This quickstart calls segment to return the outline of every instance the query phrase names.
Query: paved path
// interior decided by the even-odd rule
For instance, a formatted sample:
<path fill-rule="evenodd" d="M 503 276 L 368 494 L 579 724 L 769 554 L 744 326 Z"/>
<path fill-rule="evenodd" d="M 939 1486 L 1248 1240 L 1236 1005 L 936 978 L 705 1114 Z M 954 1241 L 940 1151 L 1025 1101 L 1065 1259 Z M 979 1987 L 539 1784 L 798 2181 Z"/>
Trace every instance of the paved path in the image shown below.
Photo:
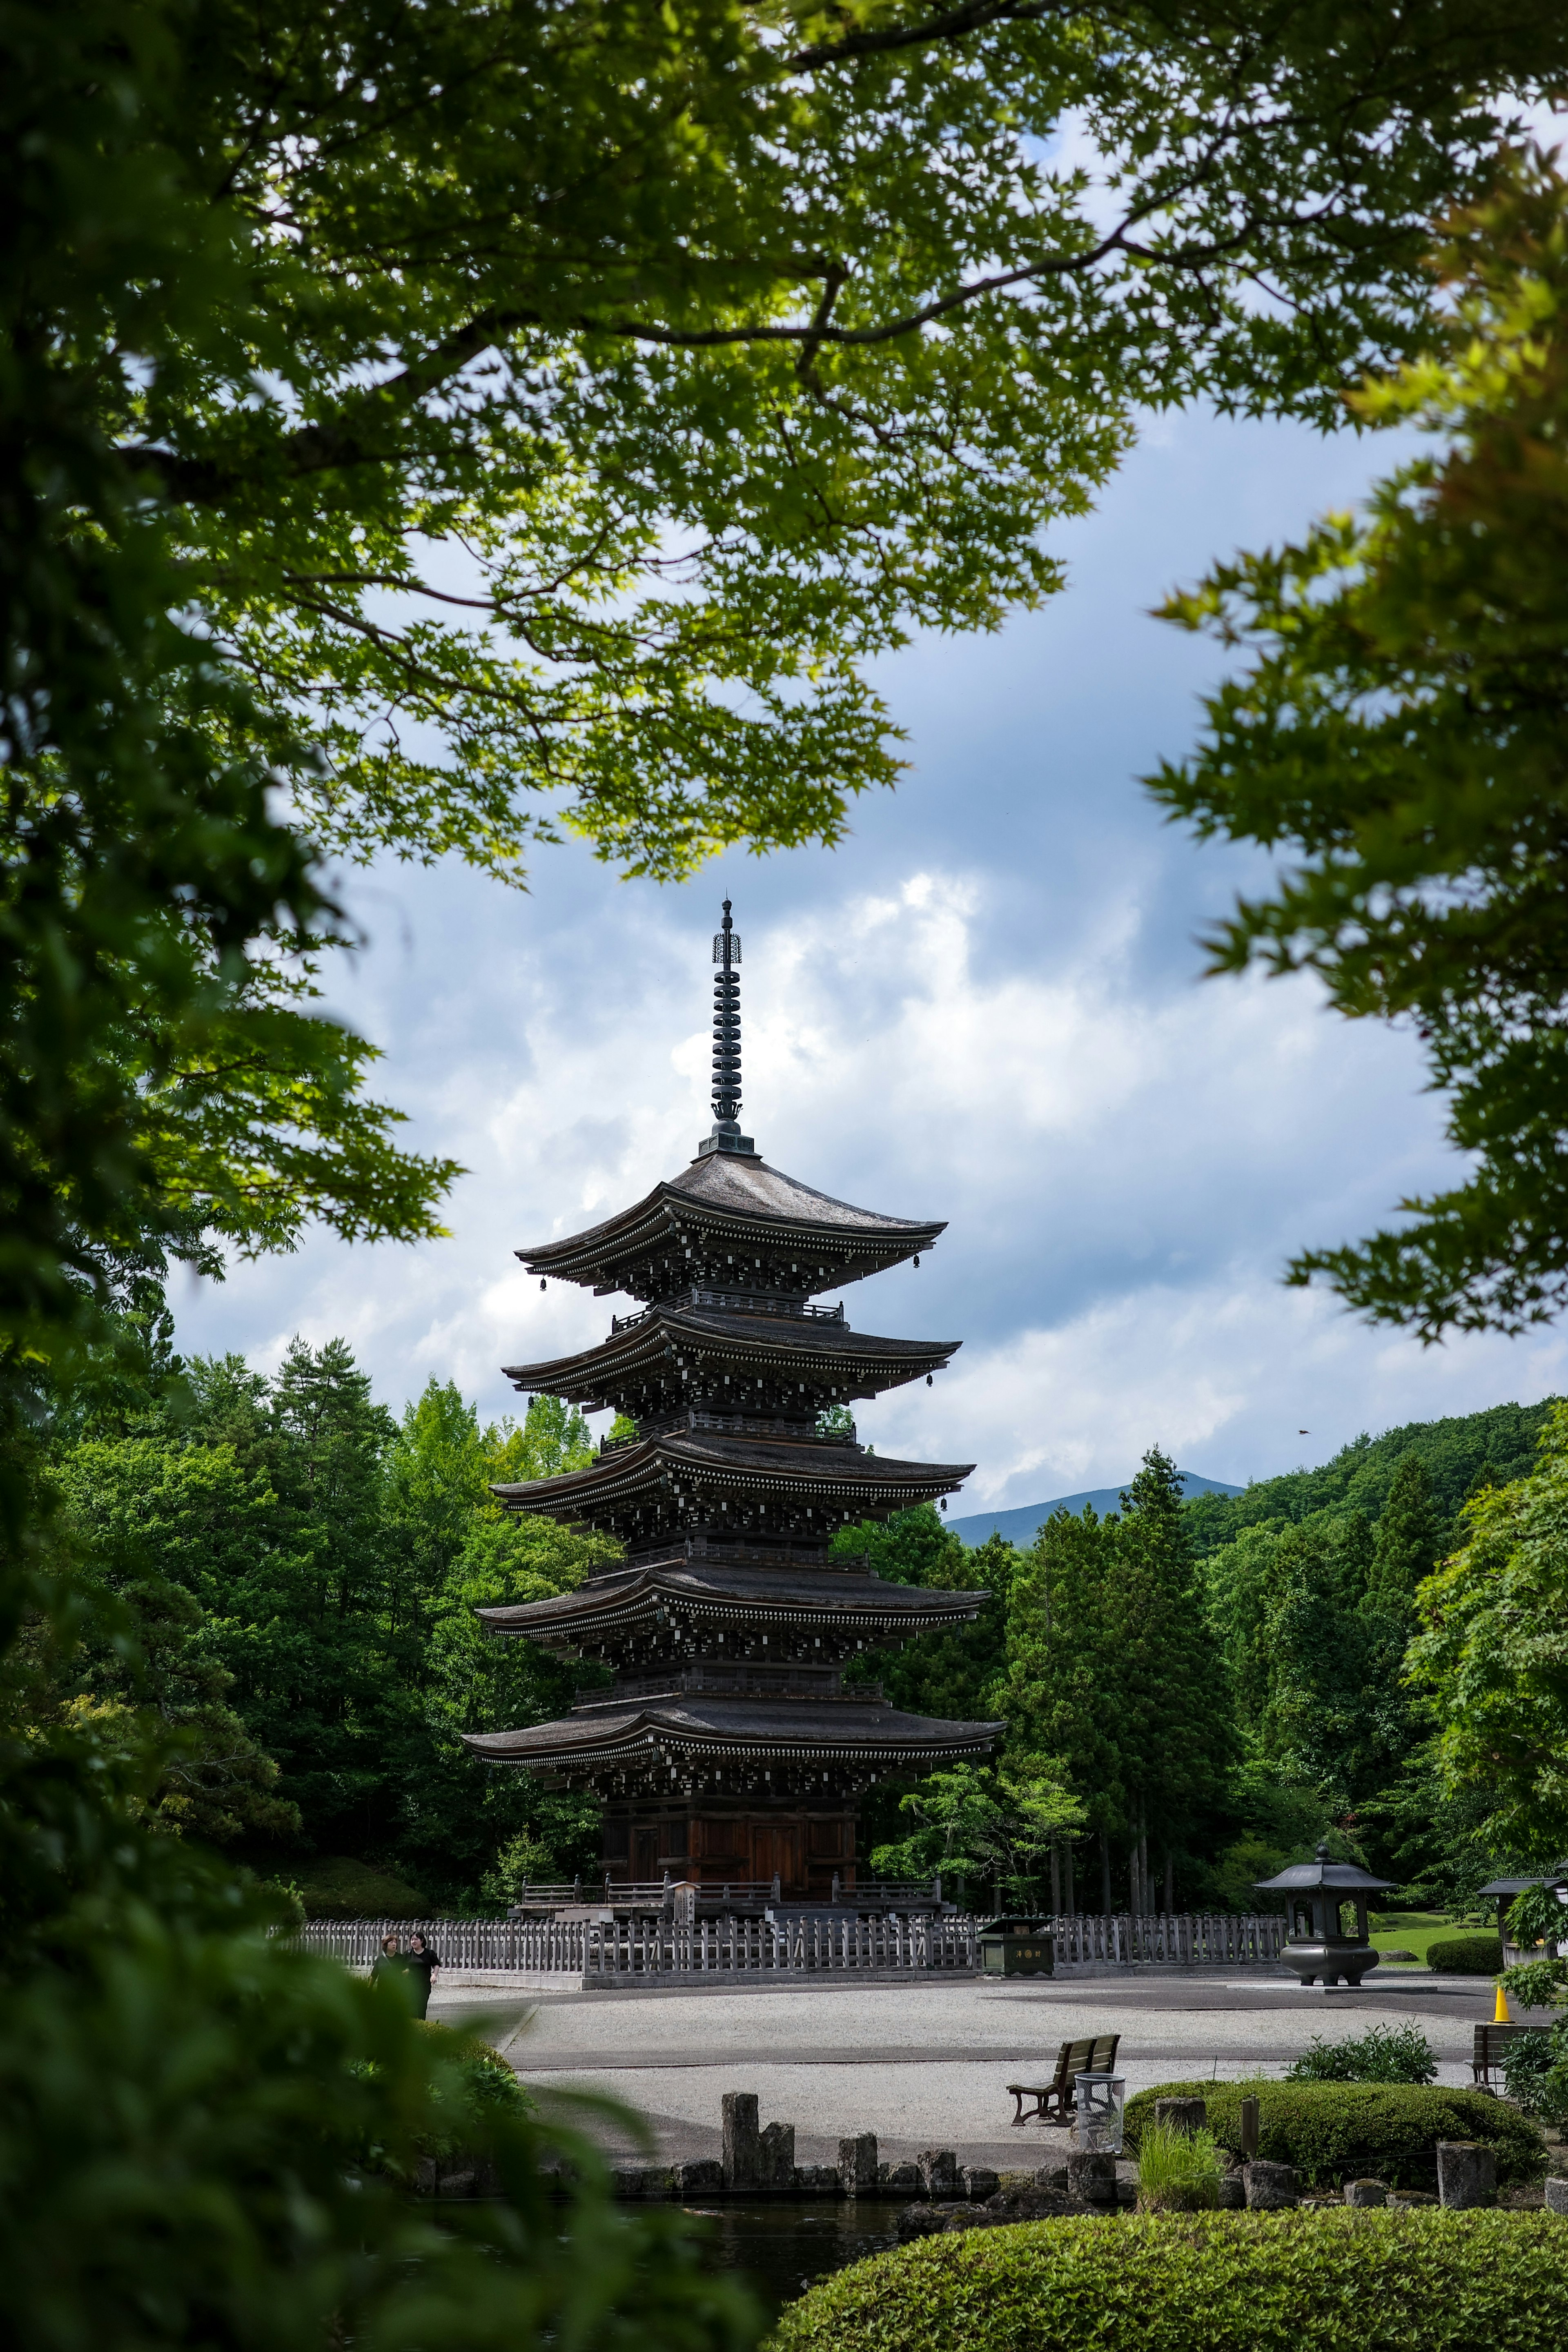
<path fill-rule="evenodd" d="M 666 2158 L 717 2153 L 723 2091 L 756 2091 L 763 2119 L 795 2123 L 799 2162 L 832 2160 L 840 2134 L 875 2130 L 884 2156 L 899 2159 L 931 2146 L 955 2147 L 966 2161 L 1017 2166 L 1061 2152 L 1062 2132 L 1010 2129 L 1009 2080 L 1040 2080 L 1062 2039 L 1118 2030 L 1129 2095 L 1163 2080 L 1278 2074 L 1314 2037 L 1362 2032 L 1376 2021 L 1418 2023 L 1439 2055 L 1439 2082 L 1468 2084 L 1473 2024 L 1493 2013 L 1490 1979 L 1434 1978 L 1424 1971 L 1378 1975 L 1358 1990 L 1310 1989 L 1260 1971 L 1244 1980 L 1173 1970 L 1115 1978 L 1037 1982 L 974 1979 L 897 1985 L 816 1984 L 784 1989 L 623 1990 L 505 1997 L 505 1978 L 457 1977 L 439 1981 L 430 2014 L 453 2021 L 482 2016 L 522 2079 L 546 2091 L 605 2091 L 643 2112 Z"/>

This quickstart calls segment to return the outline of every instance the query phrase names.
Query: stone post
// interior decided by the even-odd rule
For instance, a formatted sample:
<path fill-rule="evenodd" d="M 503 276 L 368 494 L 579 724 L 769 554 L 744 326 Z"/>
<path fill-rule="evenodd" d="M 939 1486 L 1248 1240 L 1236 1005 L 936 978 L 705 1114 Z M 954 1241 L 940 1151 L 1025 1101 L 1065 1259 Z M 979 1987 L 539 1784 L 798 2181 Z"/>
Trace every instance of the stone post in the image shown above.
<path fill-rule="evenodd" d="M 1256 2158 L 1243 2167 L 1243 2178 L 1247 2208 L 1250 2210 L 1277 2210 L 1298 2205 L 1300 2201 L 1296 2171 L 1289 2165 Z"/>
<path fill-rule="evenodd" d="M 1544 2197 L 1545 2210 L 1557 2215 L 1568 2215 L 1568 2178 L 1554 2178 L 1547 2179 L 1544 2184 Z"/>
<path fill-rule="evenodd" d="M 1070 2149 L 1067 2157 L 1066 2165 L 1068 2193 L 1073 2200 L 1093 2205 L 1112 2206 L 1116 2200 L 1115 2158 L 1108 2151 Z"/>
<path fill-rule="evenodd" d="M 1207 2127 L 1206 2101 L 1201 2097 L 1171 2096 L 1155 2100 L 1154 2117 L 1156 2124 L 1167 2126 L 1189 2136 Z"/>
<path fill-rule="evenodd" d="M 1438 2142 L 1436 2147 L 1439 2200 L 1444 2208 L 1466 2209 L 1491 2205 L 1495 2200 L 1496 2179 L 1496 2157 L 1493 2149 L 1479 2142 Z"/>
<path fill-rule="evenodd" d="M 1380 2180 L 1370 2177 L 1347 2181 L 1343 2188 L 1343 2198 L 1347 2207 L 1384 2208 L 1387 2202 L 1386 2186 Z"/>
<path fill-rule="evenodd" d="M 793 2124 L 772 2122 L 761 2131 L 758 2145 L 758 2172 L 760 2188 L 771 2190 L 787 2190 L 794 2186 L 795 2158 L 795 2127 Z"/>
<path fill-rule="evenodd" d="M 759 2184 L 758 2098 L 754 2094 L 733 2092 L 722 2095 L 722 2158 L 724 2188 L 731 2190 L 754 2189 Z"/>
<path fill-rule="evenodd" d="M 955 2151 L 929 2149 L 917 2155 L 916 2164 L 922 2194 L 929 2200 L 955 2198 L 962 2193 L 957 2158 Z"/>
<path fill-rule="evenodd" d="M 1243 2160 L 1254 2159 L 1258 2153 L 1260 2126 L 1260 2101 L 1254 2095 L 1242 2099 L 1239 2108 L 1239 2133 Z"/>
<path fill-rule="evenodd" d="M 843 2138 L 838 2141 L 837 2160 L 842 2192 L 848 2198 L 874 2194 L 878 2184 L 878 2143 L 876 2135 L 868 2133 Z"/>

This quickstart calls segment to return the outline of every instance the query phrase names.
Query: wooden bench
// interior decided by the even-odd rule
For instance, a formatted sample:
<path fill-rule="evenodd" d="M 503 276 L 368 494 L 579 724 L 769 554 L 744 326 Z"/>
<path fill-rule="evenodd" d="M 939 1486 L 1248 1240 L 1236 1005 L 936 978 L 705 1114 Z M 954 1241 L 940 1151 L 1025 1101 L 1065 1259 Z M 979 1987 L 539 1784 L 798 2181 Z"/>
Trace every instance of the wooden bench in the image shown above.
<path fill-rule="evenodd" d="M 1079 2072 L 1110 2072 L 1114 2066 L 1120 2038 L 1119 2033 L 1063 2042 L 1059 2047 L 1051 2081 L 1044 2085 L 1010 2084 L 1005 2087 L 1015 2099 L 1014 2126 L 1032 2123 L 1066 2125 L 1070 2121 L 1076 2078 Z M 1035 2105 L 1026 2114 L 1024 2101 L 1032 2100 Z"/>
<path fill-rule="evenodd" d="M 1487 2091 L 1494 2090 L 1493 2073 L 1500 2076 L 1503 2050 L 1509 2041 L 1521 2036 L 1551 2032 L 1551 2027 L 1515 2023 L 1484 2022 L 1476 2024 L 1473 2029 L 1472 2076 L 1477 2086 Z"/>

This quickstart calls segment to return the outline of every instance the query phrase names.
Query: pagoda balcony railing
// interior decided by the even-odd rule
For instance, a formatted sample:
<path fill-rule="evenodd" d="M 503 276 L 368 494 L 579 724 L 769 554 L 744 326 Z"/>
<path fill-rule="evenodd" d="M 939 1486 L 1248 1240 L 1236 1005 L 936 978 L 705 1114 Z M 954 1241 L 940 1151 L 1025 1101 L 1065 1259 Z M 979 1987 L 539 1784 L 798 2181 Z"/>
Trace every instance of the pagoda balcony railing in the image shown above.
<path fill-rule="evenodd" d="M 675 1662 L 665 1673 L 653 1669 L 619 1674 L 612 1693 L 592 1692 L 587 1696 L 590 1705 L 604 1697 L 637 1699 L 682 1692 L 762 1699 L 803 1698 L 823 1703 L 879 1704 L 886 1696 L 883 1684 L 868 1682 L 846 1687 L 839 1682 L 839 1668 L 815 1665 L 808 1662 L 783 1664 L 763 1675 L 710 1660 L 693 1664 Z"/>
<path fill-rule="evenodd" d="M 769 1544 L 728 1538 L 717 1533 L 676 1531 L 661 1541 L 629 1541 L 625 1560 L 616 1566 L 634 1569 L 695 1561 L 761 1567 L 828 1569 L 837 1571 L 865 1571 L 868 1564 L 868 1554 L 829 1558 L 825 1538 L 784 1539 Z"/>
<path fill-rule="evenodd" d="M 689 1294 L 689 1304 L 738 1311 L 770 1314 L 802 1319 L 817 1320 L 842 1325 L 845 1320 L 843 1303 L 825 1307 L 808 1299 L 774 1293 L 765 1293 L 694 1286 Z"/>
<path fill-rule="evenodd" d="M 611 1336 L 617 1336 L 640 1326 L 656 1314 L 659 1307 L 681 1304 L 843 1324 L 846 1318 L 842 1301 L 830 1306 L 781 1294 L 694 1286 L 687 1292 L 678 1293 L 626 1316 L 612 1317 Z"/>
<path fill-rule="evenodd" d="M 601 1458 L 627 1446 L 683 1430 L 701 1431 L 762 1437 L 777 1437 L 858 1449 L 856 1425 L 824 1433 L 815 1418 L 746 1412 L 715 1412 L 702 1407 L 689 1407 L 641 1420 L 635 1434 L 604 1438 L 597 1451 Z"/>
<path fill-rule="evenodd" d="M 559 1884 L 524 1883 L 509 1916 L 516 1917 L 583 1906 L 690 1911 L 693 1902 L 709 1912 L 735 1905 L 801 1907 L 798 1897 L 786 1904 L 779 1874 L 767 1881 L 730 1880 L 706 1884 L 666 1872 L 659 1881 L 636 1882 L 617 1879 L 607 1874 Z M 860 1878 L 851 1888 L 834 1872 L 829 1896 L 814 1898 L 811 1908 L 827 1905 L 852 1910 L 953 1912 L 956 1906 L 944 1899 L 940 1874 L 931 1881 L 894 1881 Z"/>

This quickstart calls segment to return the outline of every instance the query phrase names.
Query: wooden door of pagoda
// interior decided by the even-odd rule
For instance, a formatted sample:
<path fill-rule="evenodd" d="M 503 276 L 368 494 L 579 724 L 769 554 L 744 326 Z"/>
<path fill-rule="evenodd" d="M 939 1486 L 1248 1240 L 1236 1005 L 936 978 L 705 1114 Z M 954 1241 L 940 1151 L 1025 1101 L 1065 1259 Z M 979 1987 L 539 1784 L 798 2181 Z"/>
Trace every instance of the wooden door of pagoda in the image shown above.
<path fill-rule="evenodd" d="M 754 1880 L 766 1883 L 777 1876 L 784 1893 L 800 1890 L 805 1882 L 802 1829 L 798 1823 L 756 1822 L 751 1823 L 752 1875 Z"/>
<path fill-rule="evenodd" d="M 657 1881 L 660 1878 L 659 1857 L 661 1841 L 658 1830 L 657 1826 L 648 1829 L 637 1828 L 634 1830 L 631 1840 L 631 1877 L 634 1884 L 647 1885 Z"/>

